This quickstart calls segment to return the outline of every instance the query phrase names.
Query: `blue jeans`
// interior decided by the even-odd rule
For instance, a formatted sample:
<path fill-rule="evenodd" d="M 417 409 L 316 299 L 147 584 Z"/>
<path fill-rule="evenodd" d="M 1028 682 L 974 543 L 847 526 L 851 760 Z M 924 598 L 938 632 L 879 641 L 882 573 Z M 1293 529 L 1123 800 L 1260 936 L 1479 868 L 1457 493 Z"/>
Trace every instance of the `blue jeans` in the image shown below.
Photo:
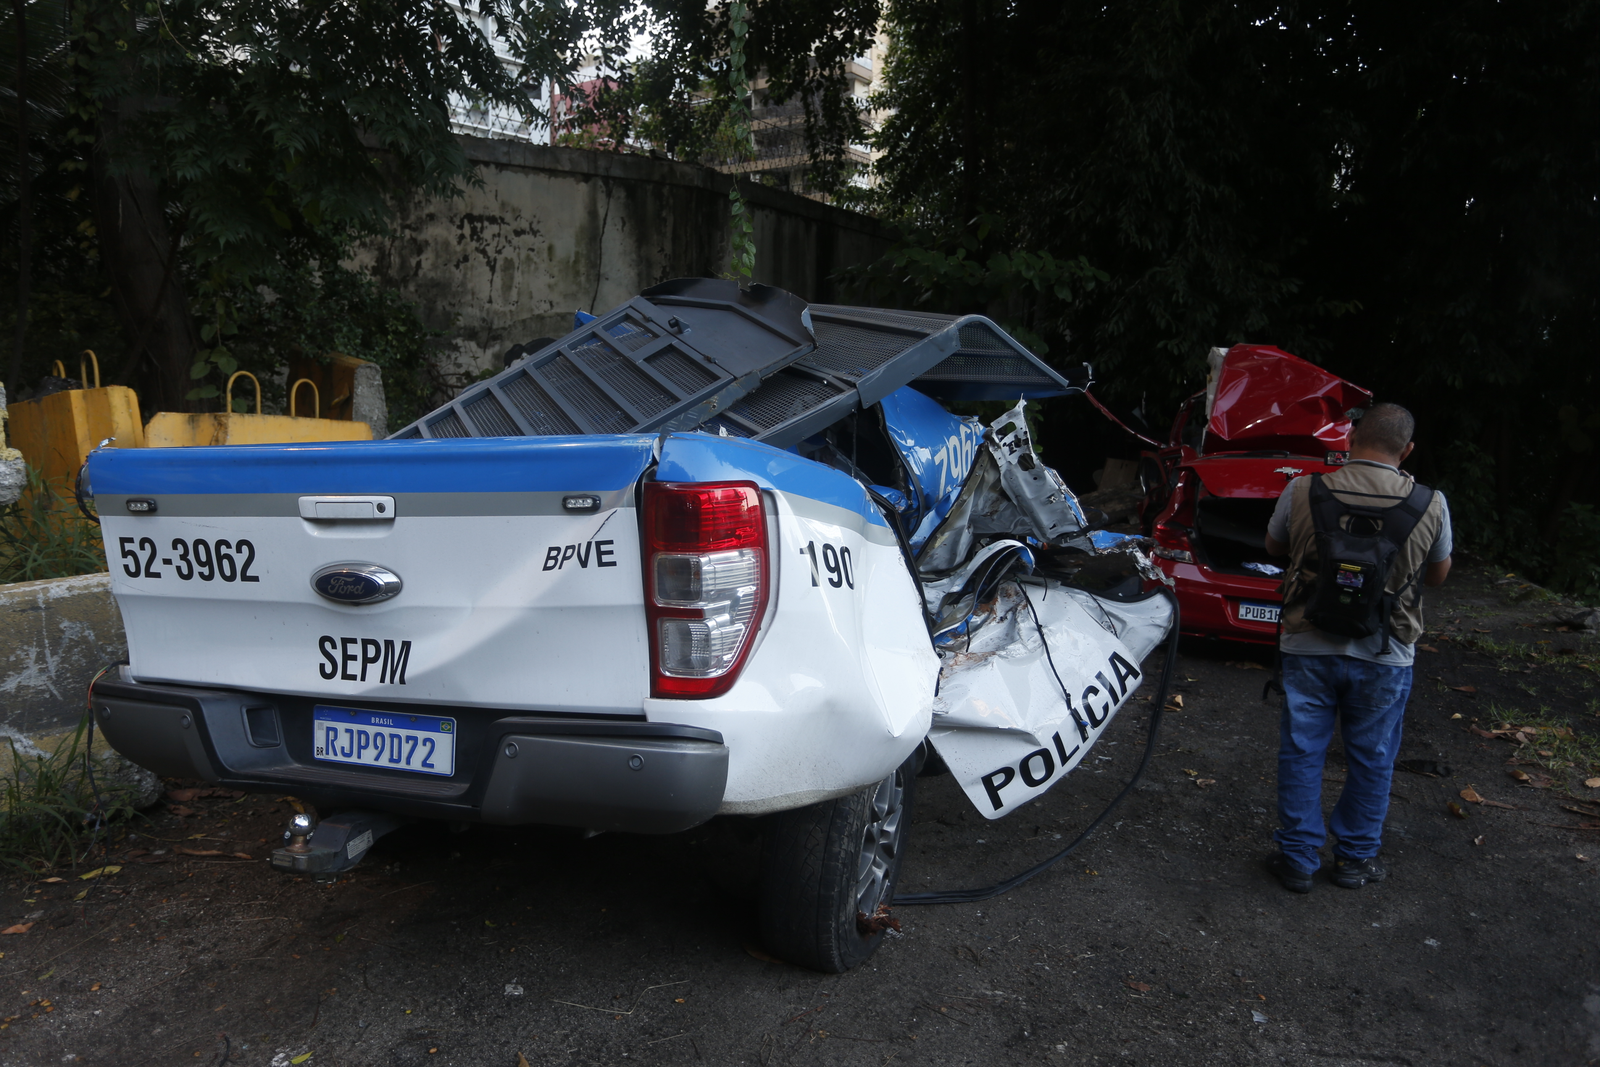
<path fill-rule="evenodd" d="M 1412 684 L 1411 666 L 1384 666 L 1347 656 L 1282 654 L 1284 702 L 1281 721 L 1278 784 L 1279 829 L 1273 837 L 1291 863 L 1308 872 L 1321 867 L 1318 851 L 1325 841 L 1321 796 L 1326 753 L 1336 721 L 1341 733 L 1348 769 L 1346 782 L 1327 825 L 1338 839 L 1338 856 L 1358 861 L 1376 856 L 1381 848 L 1381 833 L 1388 806 L 1393 766 L 1400 744 L 1404 710 Z"/>

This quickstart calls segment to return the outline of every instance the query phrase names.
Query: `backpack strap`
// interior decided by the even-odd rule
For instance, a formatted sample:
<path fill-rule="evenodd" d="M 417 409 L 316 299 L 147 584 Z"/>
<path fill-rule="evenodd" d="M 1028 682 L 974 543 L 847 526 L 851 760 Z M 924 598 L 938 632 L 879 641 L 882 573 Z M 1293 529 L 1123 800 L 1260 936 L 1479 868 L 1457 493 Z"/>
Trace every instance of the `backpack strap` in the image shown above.
<path fill-rule="evenodd" d="M 1347 508 L 1325 484 L 1323 473 L 1315 472 L 1309 476 L 1308 501 L 1313 522 L 1313 528 L 1316 533 L 1327 533 L 1339 528 L 1339 519 L 1346 513 Z"/>
<path fill-rule="evenodd" d="M 1283 655 L 1281 647 L 1283 618 L 1287 606 L 1280 604 L 1274 639 L 1274 666 L 1263 687 L 1261 698 L 1263 702 L 1268 701 L 1273 690 L 1286 697 L 1286 691 L 1282 683 L 1283 669 Z"/>
<path fill-rule="evenodd" d="M 1406 499 L 1386 510 L 1384 517 L 1384 526 L 1381 536 L 1399 548 L 1403 547 L 1430 507 L 1435 493 L 1430 487 L 1415 484 Z"/>
<path fill-rule="evenodd" d="M 1415 485 L 1405 500 L 1389 509 L 1384 518 L 1383 538 L 1402 549 L 1429 508 L 1435 495 L 1433 489 L 1420 485 Z M 1425 553 L 1422 563 L 1395 592 L 1385 597 L 1386 602 L 1397 605 L 1410 587 L 1416 586 L 1413 603 L 1421 600 L 1422 586 L 1418 581 L 1427 565 Z M 1390 653 L 1390 620 L 1392 609 L 1383 614 L 1381 623 L 1384 639 L 1379 655 Z"/>

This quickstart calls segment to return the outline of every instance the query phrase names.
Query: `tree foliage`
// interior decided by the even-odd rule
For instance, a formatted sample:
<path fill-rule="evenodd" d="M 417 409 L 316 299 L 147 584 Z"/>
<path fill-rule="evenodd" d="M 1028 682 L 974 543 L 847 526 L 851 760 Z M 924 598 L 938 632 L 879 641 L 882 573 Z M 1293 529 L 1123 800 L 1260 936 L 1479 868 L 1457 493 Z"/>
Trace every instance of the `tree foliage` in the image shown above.
<path fill-rule="evenodd" d="M 537 113 L 528 85 L 567 78 L 585 56 L 618 63 L 641 17 L 626 0 L 467 0 L 465 11 L 429 0 L 304 0 L 80 0 L 68 10 L 57 0 L 28 0 L 29 24 L 41 18 L 66 42 L 30 80 L 64 84 L 63 103 L 38 131 L 30 161 L 40 189 L 69 178 L 68 198 L 86 205 L 72 228 L 90 247 L 78 250 L 77 295 L 84 296 L 84 276 L 99 273 L 115 329 L 110 377 L 139 383 L 147 401 L 165 407 L 205 405 L 240 360 L 241 332 L 263 287 L 293 277 L 354 292 L 341 260 L 353 241 L 385 231 L 397 203 L 410 196 L 451 194 L 473 175 L 448 120 L 451 101 L 484 101 Z M 53 338 L 27 356 L 26 382 L 41 371 L 40 357 L 62 345 Z M 67 279 L 56 279 L 33 316 L 74 291 Z M 36 227 L 44 242 L 61 241 L 62 226 Z M 484 35 L 488 27 L 511 53 L 506 63 Z"/>
<path fill-rule="evenodd" d="M 282 356 L 287 337 L 315 354 L 332 348 L 332 338 L 307 333 L 311 321 L 367 325 L 343 345 L 350 354 L 382 353 L 393 334 L 417 336 L 416 315 L 387 299 L 388 320 L 343 262 L 353 243 L 385 231 L 397 205 L 407 197 L 447 195 L 474 178 L 448 121 L 452 101 L 500 105 L 543 120 L 542 96 L 529 90 L 552 82 L 570 91 L 580 68 L 600 71 L 592 112 L 623 125 L 644 121 L 668 149 L 694 159 L 728 132 L 730 3 L 708 6 L 699 0 L 467 0 L 460 8 L 430 0 L 75 0 L 22 0 L 35 47 L 25 83 L 35 87 L 24 167 L 5 168 L 10 193 L 0 205 L 7 241 L 0 280 L 19 295 L 16 325 L 36 327 L 26 347 L 16 345 L 24 384 L 84 343 L 102 352 L 110 380 L 137 385 L 148 407 L 213 407 L 226 374 Z M 821 169 L 839 177 L 843 143 L 860 137 L 859 114 L 837 89 L 844 59 L 860 53 L 876 25 L 876 1 L 762 0 L 749 5 L 748 63 L 768 76 L 768 99 L 804 99 Z M 31 252 L 40 282 L 31 296 L 19 289 L 23 248 Z M 636 65 L 626 53 L 643 33 L 654 42 L 654 57 Z M 322 309 L 286 329 L 282 309 Z M 0 123 L 16 134 L 15 106 L 8 118 L 0 99 Z M 29 211 L 18 211 L 17 191 L 35 193 Z"/>
<path fill-rule="evenodd" d="M 1320 362 L 1419 414 L 1419 474 L 1451 492 L 1464 542 L 1539 566 L 1576 588 L 1593 582 L 1600 394 L 1592 352 L 1600 290 L 1600 18 L 1595 0 L 1516 5 L 1486 0 L 1127 0 L 753 0 L 743 41 L 746 69 L 766 74 L 765 102 L 803 102 L 817 184 L 901 227 L 906 236 L 888 258 L 854 273 L 871 298 L 912 306 L 993 313 L 1059 360 L 1092 360 L 1109 399 L 1161 412 L 1198 385 L 1208 347 L 1267 340 Z M 407 310 L 341 267 L 352 242 L 384 231 L 400 198 L 449 192 L 472 177 L 447 121 L 452 98 L 538 110 L 526 87 L 549 78 L 570 87 L 581 63 L 600 68 L 587 119 L 694 160 L 737 138 L 728 41 L 733 4 L 689 0 L 470 0 L 466 12 L 424 0 L 74 0 L 25 0 L 23 23 L 33 50 L 20 68 L 35 90 L 26 109 L 0 98 L 7 145 L 26 140 L 0 174 L 7 282 L 18 275 L 24 242 L 37 268 L 27 369 L 33 376 L 75 344 L 99 345 L 113 380 L 139 380 L 161 404 L 205 404 L 228 368 L 300 349 L 420 352 L 425 339 Z M 875 187 L 851 187 L 844 146 L 862 139 L 862 114 L 842 88 L 843 63 L 865 51 L 882 17 L 893 34 Z M 635 64 L 625 52 L 641 33 L 652 41 L 651 57 Z M 483 26 L 508 42 L 510 65 L 490 47 Z M 20 241 L 24 182 L 33 234 Z"/>
<path fill-rule="evenodd" d="M 815 188 L 839 192 L 853 175 L 846 148 L 866 137 L 865 119 L 844 78 L 845 64 L 871 47 L 882 13 L 880 0 L 691 0 L 651 0 L 642 7 L 651 47 L 649 56 L 611 71 L 586 101 L 575 122 L 596 124 L 612 131 L 615 145 L 637 138 L 678 159 L 742 161 L 748 141 L 738 126 L 736 105 L 741 96 L 730 67 L 738 55 L 750 75 L 764 78 L 759 104 L 801 103 Z"/>
<path fill-rule="evenodd" d="M 866 202 L 921 234 L 863 274 L 910 304 L 958 312 L 987 306 L 1003 318 L 1026 290 L 1000 272 L 974 290 L 975 264 L 1006 266 L 1019 254 L 1093 266 L 1096 284 L 1035 308 L 1030 321 L 1056 357 L 1092 360 L 1107 396 L 1165 412 L 1201 382 L 1207 349 L 1243 341 L 1277 343 L 1410 407 L 1419 415 L 1419 473 L 1452 493 L 1465 542 L 1555 572 L 1576 527 L 1592 528 L 1600 402 L 1593 355 L 1600 246 L 1594 191 L 1600 184 L 1597 4 L 1581 0 L 1526 6 L 1475 0 L 1421 0 L 1417 3 L 1133 0 L 1113 5 L 1037 0 L 888 0 L 895 43 L 880 104 L 895 110 L 878 135 L 880 183 Z"/>

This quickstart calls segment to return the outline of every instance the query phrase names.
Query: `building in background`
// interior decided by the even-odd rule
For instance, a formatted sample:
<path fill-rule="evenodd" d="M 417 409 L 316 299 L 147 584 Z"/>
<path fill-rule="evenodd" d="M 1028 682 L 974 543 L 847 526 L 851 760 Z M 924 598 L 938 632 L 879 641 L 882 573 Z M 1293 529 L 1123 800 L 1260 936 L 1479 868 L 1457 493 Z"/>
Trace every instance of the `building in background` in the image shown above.
<path fill-rule="evenodd" d="M 450 103 L 450 119 L 453 132 L 464 135 L 545 144 L 550 142 L 549 125 L 543 121 L 530 122 L 520 111 L 499 104 L 452 95 Z M 452 7 L 464 21 L 476 26 L 491 44 L 502 63 L 513 78 L 522 82 L 522 64 L 513 56 L 507 43 L 496 31 L 492 17 L 469 10 L 452 3 Z M 533 103 L 542 108 L 549 97 L 551 86 L 541 78 L 523 86 Z"/>
<path fill-rule="evenodd" d="M 618 146 L 597 127 L 576 128 L 570 117 L 583 106 L 585 98 L 606 84 L 593 59 L 579 69 L 574 85 L 565 92 L 554 83 L 540 79 L 525 86 L 531 101 L 553 118 L 531 122 L 512 107 L 452 97 L 450 113 L 452 128 L 458 134 L 542 144 L 566 143 L 605 150 L 626 149 L 650 151 L 658 146 L 641 142 Z M 752 131 L 756 144 L 755 158 L 705 156 L 699 161 L 721 172 L 752 177 L 770 186 L 820 199 L 825 197 L 809 187 L 810 152 L 806 142 L 804 105 L 798 99 L 779 104 L 767 104 L 768 78 L 759 70 L 752 81 L 753 101 Z M 864 111 L 869 135 L 880 124 L 885 114 L 870 109 L 869 99 L 879 89 L 890 39 L 881 28 L 869 50 L 848 63 L 844 72 L 846 91 L 855 105 Z M 514 78 L 520 78 L 521 65 L 495 31 L 492 18 L 452 4 L 462 17 L 482 31 Z M 856 185 L 869 186 L 875 183 L 872 167 L 879 152 L 866 143 L 853 143 L 845 150 Z"/>
<path fill-rule="evenodd" d="M 765 103 L 768 81 L 764 72 L 758 72 L 752 81 L 753 97 L 752 131 L 757 149 L 755 159 L 705 160 L 716 169 L 725 173 L 759 177 L 764 183 L 804 195 L 823 198 L 806 183 L 811 158 L 806 140 L 804 103 L 796 99 L 780 104 Z M 867 52 L 847 63 L 844 74 L 848 92 L 854 104 L 864 112 L 868 134 L 876 130 L 884 115 L 870 109 L 870 98 L 879 88 L 889 42 L 888 36 L 881 29 Z M 855 167 L 854 183 L 869 186 L 875 181 L 872 169 L 877 153 L 868 143 L 853 143 L 846 147 L 847 160 Z"/>

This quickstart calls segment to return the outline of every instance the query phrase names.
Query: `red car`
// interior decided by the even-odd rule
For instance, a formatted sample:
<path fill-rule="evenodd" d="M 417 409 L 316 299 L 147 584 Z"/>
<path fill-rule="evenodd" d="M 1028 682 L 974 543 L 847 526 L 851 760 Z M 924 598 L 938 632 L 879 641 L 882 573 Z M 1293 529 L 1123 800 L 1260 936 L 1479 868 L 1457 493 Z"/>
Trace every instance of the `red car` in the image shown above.
<path fill-rule="evenodd" d="M 1333 470 L 1347 461 L 1352 423 L 1371 402 L 1371 393 L 1293 355 L 1267 345 L 1237 345 L 1226 351 L 1212 349 L 1208 388 L 1182 404 L 1165 447 L 1142 454 L 1139 477 L 1146 496 L 1141 514 L 1146 533 L 1154 538 L 1156 564 L 1176 581 L 1184 633 L 1269 644 L 1275 640 L 1282 560 L 1268 556 L 1263 539 L 1277 499 L 1292 477 Z"/>

